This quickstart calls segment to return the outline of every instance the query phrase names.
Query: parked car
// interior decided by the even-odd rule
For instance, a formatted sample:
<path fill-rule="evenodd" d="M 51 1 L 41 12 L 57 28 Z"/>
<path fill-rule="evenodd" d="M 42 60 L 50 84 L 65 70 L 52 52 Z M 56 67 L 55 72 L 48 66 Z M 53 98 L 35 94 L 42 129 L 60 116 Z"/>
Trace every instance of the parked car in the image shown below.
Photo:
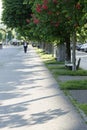
<path fill-rule="evenodd" d="M 82 51 L 87 52 L 87 43 L 86 43 L 82 45 L 81 48 Z"/>
<path fill-rule="evenodd" d="M 76 46 L 76 50 L 80 51 L 83 44 L 81 43 L 77 43 Z"/>

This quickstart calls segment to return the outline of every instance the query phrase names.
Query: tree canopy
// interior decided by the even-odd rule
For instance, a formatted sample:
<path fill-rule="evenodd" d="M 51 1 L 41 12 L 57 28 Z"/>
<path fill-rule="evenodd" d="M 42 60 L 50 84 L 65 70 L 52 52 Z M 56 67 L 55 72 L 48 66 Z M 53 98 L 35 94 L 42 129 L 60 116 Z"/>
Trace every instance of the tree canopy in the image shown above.
<path fill-rule="evenodd" d="M 87 4 L 86 0 L 72 0 L 74 1 L 66 0 L 32 0 L 34 1 L 30 0 L 31 4 L 32 2 L 32 9 L 33 15 L 32 13 L 32 18 L 29 22 L 29 25 L 36 24 L 36 31 L 38 28 L 38 33 L 47 35 L 48 33 L 48 36 L 51 35 L 54 37 L 58 38 L 59 37 L 66 37 L 67 34 L 72 34 L 74 30 L 75 31 L 78 31 L 80 34 L 82 27 L 85 27 L 87 21 L 86 17 L 87 13 Z"/>
<path fill-rule="evenodd" d="M 80 35 L 82 30 L 84 30 L 85 31 L 87 27 L 87 1 L 85 0 L 72 0 L 74 1 L 66 0 L 19 0 L 3 0 L 3 12 L 2 21 L 9 27 L 14 28 L 18 28 L 16 29 L 22 33 L 20 34 L 25 33 L 22 35 L 26 35 L 32 38 L 40 39 L 42 38 L 46 40 L 52 39 L 54 40 L 59 38 L 63 39 L 68 35 L 73 33 L 73 31 L 78 31 Z"/>
<path fill-rule="evenodd" d="M 2 0 L 3 10 L 2 16 L 2 20 L 5 25 L 7 25 L 7 27 L 14 28 L 23 28 L 21 27 L 26 26 L 27 22 L 27 18 L 30 18 L 31 16 L 31 8 L 29 4 L 24 4 L 24 0 Z"/>

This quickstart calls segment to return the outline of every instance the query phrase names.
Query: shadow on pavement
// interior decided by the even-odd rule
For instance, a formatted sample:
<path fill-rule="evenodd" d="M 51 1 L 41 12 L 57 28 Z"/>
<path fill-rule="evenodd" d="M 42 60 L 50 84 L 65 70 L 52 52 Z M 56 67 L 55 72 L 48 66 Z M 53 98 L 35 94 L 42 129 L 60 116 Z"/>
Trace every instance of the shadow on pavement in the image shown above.
<path fill-rule="evenodd" d="M 15 128 L 25 126 L 29 127 L 33 125 L 43 124 L 47 122 L 60 117 L 60 116 L 64 116 L 68 114 L 69 112 L 70 111 L 66 111 L 59 108 L 58 109 L 56 108 L 48 109 L 47 107 L 47 110 L 43 110 L 40 112 L 35 112 L 28 114 L 26 119 L 26 111 L 29 111 L 30 107 L 31 104 L 42 100 L 50 99 L 54 97 L 57 97 L 61 94 L 58 94 L 58 92 L 52 94 L 45 93 L 48 95 L 43 95 L 31 98 L 28 96 L 34 95 L 31 93 L 31 90 L 37 92 L 34 90 L 38 89 L 43 88 L 43 85 L 45 90 L 45 85 L 41 84 L 38 85 L 37 82 L 40 81 L 44 81 L 44 79 L 49 79 L 51 78 L 45 75 L 44 75 L 46 70 L 42 68 L 39 61 L 36 62 L 38 63 L 35 63 L 37 59 L 33 53 L 33 50 L 31 49 L 28 55 L 25 55 L 21 50 L 21 52 L 16 54 L 11 60 L 8 58 L 9 61 L 3 66 L 0 67 L 0 98 L 1 102 L 0 107 L 0 129 L 8 127 L 8 129 L 11 128 Z M 51 89 L 52 87 L 52 85 L 48 85 L 47 89 Z M 79 127 L 78 123 L 76 127 Z M 20 130 L 22 129 L 20 128 L 19 128 Z M 32 56 L 31 54 L 32 52 Z M 28 91 L 29 89 L 30 91 Z"/>

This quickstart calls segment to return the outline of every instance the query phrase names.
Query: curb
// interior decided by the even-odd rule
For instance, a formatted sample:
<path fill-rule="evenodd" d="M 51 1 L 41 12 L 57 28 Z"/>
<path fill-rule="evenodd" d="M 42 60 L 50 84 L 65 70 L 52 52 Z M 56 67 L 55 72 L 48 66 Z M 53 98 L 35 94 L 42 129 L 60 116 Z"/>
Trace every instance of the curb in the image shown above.
<path fill-rule="evenodd" d="M 84 119 L 85 123 L 87 123 L 87 117 L 85 113 L 80 109 L 76 103 L 72 103 L 76 108 L 80 114 L 83 119 Z M 66 95 L 68 96 L 70 100 L 74 100 L 74 99 L 70 94 Z"/>

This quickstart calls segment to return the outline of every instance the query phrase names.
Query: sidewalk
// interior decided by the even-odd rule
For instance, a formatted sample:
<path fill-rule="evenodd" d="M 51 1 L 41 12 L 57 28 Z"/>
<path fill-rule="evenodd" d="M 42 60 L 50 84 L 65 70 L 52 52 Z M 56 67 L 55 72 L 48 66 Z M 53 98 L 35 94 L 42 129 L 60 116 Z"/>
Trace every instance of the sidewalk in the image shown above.
<path fill-rule="evenodd" d="M 0 130 L 87 130 L 87 124 L 85 124 L 83 120 L 80 116 L 80 115 L 72 105 L 68 99 L 59 88 L 55 80 L 52 76 L 48 70 L 41 61 L 40 59 L 31 46 L 30 45 L 28 49 L 29 49 L 27 54 L 24 53 L 22 48 L 20 47 L 14 49 L 14 48 L 10 48 L 9 51 L 11 50 L 11 51 L 10 56 L 6 51 L 2 54 L 5 54 L 7 58 L 9 56 L 9 58 L 5 60 L 5 56 L 4 59 L 3 61 L 3 56 L 0 56 Z M 12 49 L 14 50 L 13 52 Z"/>

